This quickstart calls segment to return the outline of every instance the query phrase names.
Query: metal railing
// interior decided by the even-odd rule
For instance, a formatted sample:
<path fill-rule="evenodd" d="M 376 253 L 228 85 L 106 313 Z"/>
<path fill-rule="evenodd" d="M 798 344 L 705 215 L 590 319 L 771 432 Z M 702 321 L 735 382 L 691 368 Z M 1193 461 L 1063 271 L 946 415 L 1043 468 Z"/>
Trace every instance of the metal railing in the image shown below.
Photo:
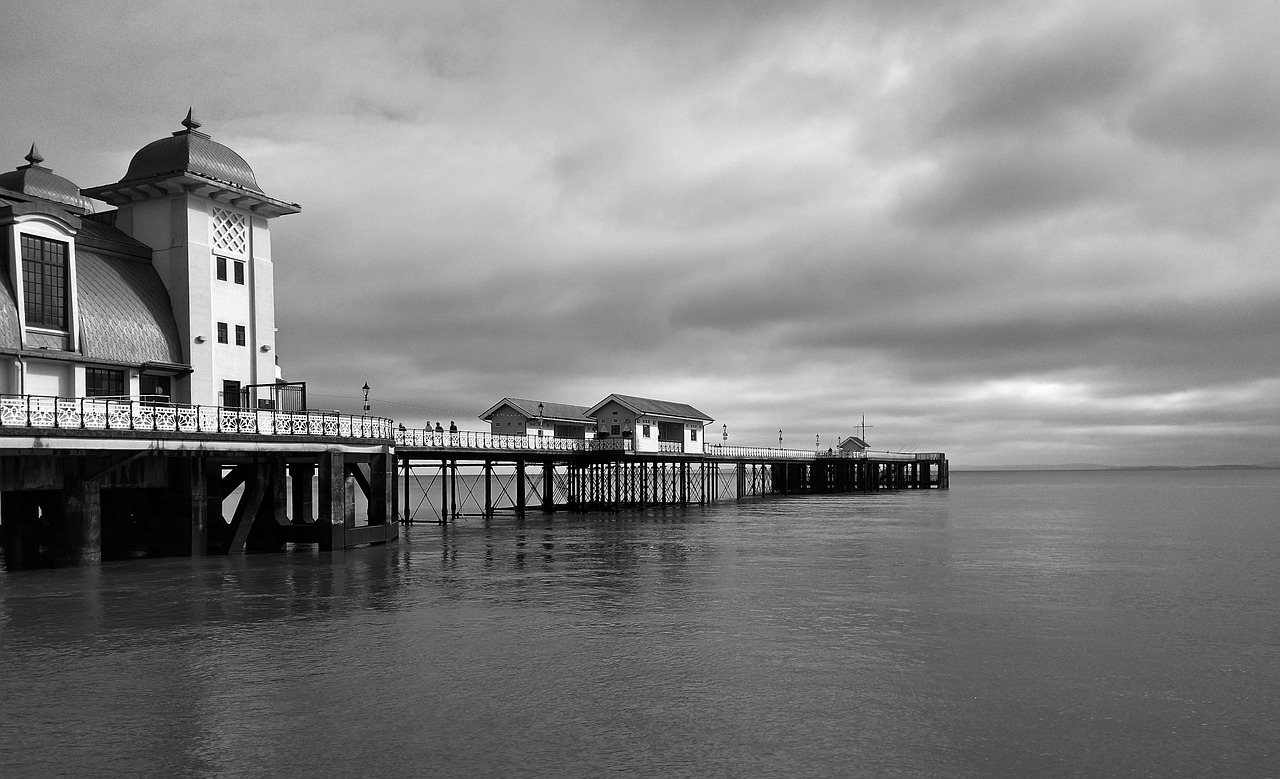
<path fill-rule="evenodd" d="M 635 452 L 634 439 L 623 438 L 585 439 L 485 433 L 477 431 L 457 431 L 399 428 L 393 435 L 395 445 L 428 448 L 503 451 L 558 451 L 573 452 L 612 451 Z M 813 460 L 821 458 L 866 459 L 885 461 L 943 460 L 946 456 L 940 453 L 860 452 L 799 450 L 763 447 L 747 447 L 704 444 L 702 454 L 708 457 L 738 460 Z M 659 442 L 659 452 L 665 454 L 685 454 L 682 442 Z"/>
<path fill-rule="evenodd" d="M 396 445 L 431 448 L 452 448 L 474 450 L 524 451 L 625 451 L 630 449 L 627 439 L 585 439 L 486 433 L 478 431 L 450 431 L 426 429 L 401 428 L 394 430 L 393 440 Z"/>
<path fill-rule="evenodd" d="M 796 460 L 845 459 L 887 461 L 940 461 L 945 459 L 945 453 L 911 453 L 867 450 L 856 452 L 836 450 L 819 451 L 815 450 L 801 450 L 761 447 L 747 447 L 716 445 L 706 445 L 705 452 L 706 456 L 729 459 L 765 459 L 769 460 L 788 459 Z"/>
<path fill-rule="evenodd" d="M 185 405 L 119 398 L 69 398 L 27 395 L 0 395 L 0 428 L 42 430 L 58 429 L 75 430 L 234 434 L 246 434 L 272 436 L 307 436 L 391 440 L 394 420 L 378 417 L 345 415 L 338 412 L 262 410 L 230 407 Z"/>

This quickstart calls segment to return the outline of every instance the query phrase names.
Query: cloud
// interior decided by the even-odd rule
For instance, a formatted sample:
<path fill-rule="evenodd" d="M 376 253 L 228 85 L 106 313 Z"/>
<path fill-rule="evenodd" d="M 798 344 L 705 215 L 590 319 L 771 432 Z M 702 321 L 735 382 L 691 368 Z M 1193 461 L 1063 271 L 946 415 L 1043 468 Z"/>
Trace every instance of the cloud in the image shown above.
<path fill-rule="evenodd" d="M 1280 121 L 1280 63 L 1268 38 L 1277 14 L 1268 4 L 898 2 L 478 2 L 182 6 L 164 4 L 24 5 L 8 10 L 0 36 L 5 105 L 29 107 L 0 117 L 14 166 L 34 139 L 57 171 L 86 186 L 118 180 L 135 150 L 173 130 L 190 104 L 214 137 L 248 158 L 268 194 L 302 204 L 303 212 L 272 223 L 281 366 L 326 403 L 354 408 L 365 380 L 379 408 L 407 422 L 444 417 L 479 428 L 475 415 L 505 394 L 589 404 L 614 391 L 692 402 L 729 428 L 732 443 L 833 441 L 867 414 L 873 446 L 948 451 L 958 464 L 1092 460 L 1122 464 L 1277 460 L 1277 415 L 1280 166 L 1270 148 Z"/>

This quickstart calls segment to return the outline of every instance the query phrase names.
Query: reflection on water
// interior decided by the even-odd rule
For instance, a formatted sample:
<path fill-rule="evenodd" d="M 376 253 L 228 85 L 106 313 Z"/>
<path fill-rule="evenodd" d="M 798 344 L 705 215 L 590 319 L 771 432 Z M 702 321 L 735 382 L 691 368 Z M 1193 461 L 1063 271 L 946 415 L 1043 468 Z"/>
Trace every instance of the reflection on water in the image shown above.
<path fill-rule="evenodd" d="M 301 547 L 283 555 L 135 561 L 93 569 L 24 571 L 0 575 L 0 756 L 6 775 L 258 775 L 807 776 L 1263 775 L 1275 761 L 1273 701 L 1279 679 L 1280 481 L 1275 472 L 1108 474 L 954 474 L 951 491 L 800 498 L 638 514 L 507 518 L 407 527 L 399 545 L 328 554 Z"/>

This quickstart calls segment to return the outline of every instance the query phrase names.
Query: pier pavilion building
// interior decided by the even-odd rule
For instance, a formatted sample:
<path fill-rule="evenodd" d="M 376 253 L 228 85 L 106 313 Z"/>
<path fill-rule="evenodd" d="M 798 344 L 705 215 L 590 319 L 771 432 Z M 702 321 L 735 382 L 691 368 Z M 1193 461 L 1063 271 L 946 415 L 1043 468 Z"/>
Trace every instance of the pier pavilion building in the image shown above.
<path fill-rule="evenodd" d="M 260 387 L 266 401 L 276 378 L 274 286 L 269 219 L 301 211 L 298 205 L 266 196 L 243 157 L 199 130 L 200 124 L 188 113 L 179 131 L 141 147 L 118 182 L 82 190 L 47 166 L 33 143 L 24 165 L 0 176 L 0 354 L 10 363 L 0 371 L 0 394 L 69 397 L 151 397 L 179 403 L 222 406 L 255 405 Z M 94 199 L 113 206 L 95 212 Z"/>

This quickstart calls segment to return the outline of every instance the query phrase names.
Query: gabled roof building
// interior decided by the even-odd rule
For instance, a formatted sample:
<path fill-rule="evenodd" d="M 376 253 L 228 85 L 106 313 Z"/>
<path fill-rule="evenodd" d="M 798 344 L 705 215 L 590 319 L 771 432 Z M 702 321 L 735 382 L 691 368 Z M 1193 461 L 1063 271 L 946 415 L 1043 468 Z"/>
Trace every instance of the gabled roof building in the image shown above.
<path fill-rule="evenodd" d="M 595 437 L 595 420 L 586 414 L 587 407 L 561 403 L 514 398 L 504 398 L 480 415 L 480 419 L 490 422 L 492 433 L 498 435 L 512 435 L 553 436 L 559 438 L 588 439 Z"/>
<path fill-rule="evenodd" d="M 598 438 L 615 437 L 630 438 L 633 442 L 631 449 L 637 452 L 680 452 L 699 455 L 703 451 L 704 427 L 713 419 L 687 404 L 612 393 L 585 413 L 596 420 Z"/>

